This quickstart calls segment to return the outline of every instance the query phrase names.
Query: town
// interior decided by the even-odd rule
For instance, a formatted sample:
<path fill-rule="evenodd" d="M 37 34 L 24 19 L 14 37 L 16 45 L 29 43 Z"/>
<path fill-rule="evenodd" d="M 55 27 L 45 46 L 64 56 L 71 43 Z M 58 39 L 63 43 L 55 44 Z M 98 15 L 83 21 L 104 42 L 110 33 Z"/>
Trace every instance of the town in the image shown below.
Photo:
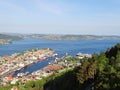
<path fill-rule="evenodd" d="M 0 85 L 7 85 L 10 83 L 7 83 L 12 76 L 12 75 L 14 72 L 19 70 L 23 68 L 28 66 L 29 65 L 39 61 L 45 60 L 46 58 L 51 57 L 54 55 L 54 51 L 48 48 L 46 49 L 39 49 L 41 50 L 37 49 L 29 50 L 21 53 L 17 53 L 13 54 L 10 56 L 4 56 L 0 57 Z"/>
<path fill-rule="evenodd" d="M 58 54 L 56 54 L 53 50 L 49 48 L 44 48 L 46 49 L 36 49 L 25 51 L 26 52 L 12 54 L 11 56 L 4 56 L 0 57 L 0 85 L 3 86 L 7 86 L 11 84 L 13 85 L 17 83 L 19 81 L 21 81 L 23 85 L 24 84 L 29 81 L 33 81 L 43 79 L 41 78 L 47 77 L 56 73 L 59 73 L 64 71 L 67 70 L 71 69 L 77 66 L 81 65 L 81 61 L 84 57 L 89 58 L 91 58 L 92 55 L 90 54 L 86 54 L 80 53 L 76 54 L 76 56 L 75 57 L 71 56 L 66 53 L 63 57 L 59 58 L 58 59 Z M 13 76 L 13 72 L 14 74 L 15 72 L 20 70 L 21 69 L 37 62 L 45 60 L 50 57 L 54 57 L 55 59 L 55 60 L 48 63 L 48 65 L 41 69 L 33 72 L 29 74 L 28 73 L 30 72 L 22 73 L 18 73 L 17 76 Z"/>

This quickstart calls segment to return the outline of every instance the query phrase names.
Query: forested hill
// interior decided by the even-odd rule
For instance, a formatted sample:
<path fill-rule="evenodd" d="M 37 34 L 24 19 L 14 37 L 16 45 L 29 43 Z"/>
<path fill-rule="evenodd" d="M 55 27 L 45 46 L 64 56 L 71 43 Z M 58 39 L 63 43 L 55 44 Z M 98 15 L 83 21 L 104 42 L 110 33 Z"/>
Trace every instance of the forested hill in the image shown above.
<path fill-rule="evenodd" d="M 92 55 L 94 56 L 90 59 L 84 59 L 81 66 L 74 69 L 74 70 L 67 73 L 54 80 L 47 82 L 44 87 L 45 87 L 45 90 L 120 90 L 120 44 L 117 44 L 105 52 L 101 52 L 99 55 L 95 54 Z"/>
<path fill-rule="evenodd" d="M 0 34 L 0 44 L 7 44 L 11 42 L 13 40 L 17 40 L 22 39 L 22 37 L 13 35 L 5 34 Z"/>
<path fill-rule="evenodd" d="M 6 40 L 10 39 L 13 40 L 23 38 L 36 38 L 41 39 L 56 40 L 120 40 L 120 36 L 106 36 L 92 35 L 62 35 L 58 34 L 60 35 L 54 34 L 16 34 L 18 33 L 14 34 L 8 33 L 10 34 L 0 34 L 0 39 L 5 39 Z"/>
<path fill-rule="evenodd" d="M 106 56 L 109 58 L 116 58 L 117 53 L 119 53 L 120 51 L 120 44 L 118 44 L 114 46 L 106 51 Z"/>
<path fill-rule="evenodd" d="M 0 34 L 0 39 L 10 40 L 8 39 L 13 40 L 21 39 L 23 37 L 13 35 L 5 34 Z"/>
<path fill-rule="evenodd" d="M 44 39 L 57 40 L 120 40 L 120 36 L 104 36 L 90 35 L 56 35 L 52 34 L 54 35 L 48 34 L 33 34 L 31 35 L 27 35 L 27 37 L 38 38 L 42 39 L 40 38 Z"/>

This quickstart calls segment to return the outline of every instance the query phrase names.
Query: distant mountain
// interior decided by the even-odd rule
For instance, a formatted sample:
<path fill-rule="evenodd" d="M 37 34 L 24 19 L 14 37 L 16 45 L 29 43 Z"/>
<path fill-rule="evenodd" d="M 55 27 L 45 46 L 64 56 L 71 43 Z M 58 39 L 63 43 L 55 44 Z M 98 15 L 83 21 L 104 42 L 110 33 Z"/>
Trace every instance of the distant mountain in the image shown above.
<path fill-rule="evenodd" d="M 0 34 L 0 39 L 13 40 L 23 39 L 22 38 L 22 37 L 16 35 L 4 34 Z"/>
<path fill-rule="evenodd" d="M 36 38 L 41 39 L 56 40 L 120 40 L 120 36 L 104 36 L 90 35 L 64 35 L 50 34 L 24 34 L 10 33 L 4 33 L 6 34 L 3 33 L 1 34 L 0 35 L 0 39 L 9 40 L 17 40 L 23 38 Z"/>
<path fill-rule="evenodd" d="M 43 39 L 56 40 L 120 40 L 120 36 L 103 36 L 89 35 L 54 35 L 50 34 L 52 35 L 38 34 L 31 34 L 33 35 L 29 35 L 26 37 L 37 38 Z"/>

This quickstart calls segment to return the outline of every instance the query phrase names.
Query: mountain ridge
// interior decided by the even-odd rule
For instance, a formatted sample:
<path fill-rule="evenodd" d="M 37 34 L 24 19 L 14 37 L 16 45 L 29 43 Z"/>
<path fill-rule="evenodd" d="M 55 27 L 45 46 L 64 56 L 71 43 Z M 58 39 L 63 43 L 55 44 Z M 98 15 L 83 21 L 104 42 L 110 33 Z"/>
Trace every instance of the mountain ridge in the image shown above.
<path fill-rule="evenodd" d="M 53 40 L 120 40 L 120 36 L 114 36 L 116 35 L 109 36 L 105 36 L 91 35 L 62 35 L 48 34 L 30 34 L 32 35 L 27 35 L 27 37 L 34 38 L 46 39 Z"/>

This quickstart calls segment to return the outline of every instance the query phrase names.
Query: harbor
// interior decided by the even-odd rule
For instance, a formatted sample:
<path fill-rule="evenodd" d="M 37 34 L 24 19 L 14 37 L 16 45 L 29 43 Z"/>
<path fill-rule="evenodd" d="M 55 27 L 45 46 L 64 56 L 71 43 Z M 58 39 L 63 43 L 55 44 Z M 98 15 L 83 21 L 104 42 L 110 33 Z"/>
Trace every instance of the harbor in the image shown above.
<path fill-rule="evenodd" d="M 17 53 L 10 55 L 12 56 L 4 56 L 0 58 L 0 67 L 1 65 L 0 72 L 1 70 L 0 77 L 0 85 L 5 86 L 9 85 L 10 84 L 16 84 L 17 81 L 22 81 L 23 84 L 29 81 L 35 80 L 39 80 L 45 77 L 47 77 L 56 73 L 57 73 L 74 68 L 75 67 L 81 65 L 79 56 L 85 58 L 83 57 L 91 58 L 90 55 L 91 54 L 85 54 L 79 53 L 74 57 L 70 55 L 67 53 L 61 57 L 59 58 L 57 53 L 56 53 L 51 49 L 48 48 L 44 49 L 37 49 L 29 50 L 21 53 L 15 54 Z M 34 68 L 34 66 L 39 66 L 36 68 Z M 43 61 L 44 63 L 44 64 L 42 63 Z M 74 59 L 73 61 L 71 60 Z"/>
<path fill-rule="evenodd" d="M 32 50 L 32 53 L 28 51 L 24 52 L 25 53 L 21 55 L 25 57 L 24 59 L 23 57 L 21 61 L 20 59 L 20 63 L 17 63 L 17 61 L 15 66 L 12 66 L 12 68 L 8 68 L 12 65 L 11 64 L 10 62 L 4 66 L 4 63 L 3 66 L 1 69 L 4 67 L 4 69 L 7 65 L 6 70 L 5 70 L 1 73 L 0 78 L 1 82 L 0 85 L 5 86 L 9 85 L 10 84 L 16 84 L 17 81 L 21 81 L 22 84 L 27 83 L 25 82 L 39 80 L 45 77 L 47 77 L 56 73 L 63 72 L 63 71 L 71 69 L 77 66 L 81 65 L 81 61 L 80 63 L 81 58 L 78 58 L 82 56 L 84 59 L 84 57 L 91 58 L 90 55 L 91 54 L 84 54 L 80 53 L 76 54 L 76 56 L 74 57 L 68 54 L 69 53 L 65 53 L 65 55 L 60 58 L 59 58 L 57 53 L 54 53 L 54 51 L 49 49 L 44 49 L 46 50 L 36 50 L 34 53 Z M 31 71 L 32 67 L 33 69 L 32 65 L 36 66 L 36 65 L 39 67 L 35 70 L 35 68 L 34 67 L 34 71 Z M 11 55 L 15 57 L 16 57 L 16 56 L 20 58 L 22 56 L 18 54 L 15 55 Z M 2 57 L 2 59 L 6 59 L 5 60 L 9 58 L 10 60 L 10 57 Z M 45 62 L 43 61 L 48 61 L 43 65 L 41 62 Z M 15 63 L 14 60 L 12 60 L 12 62 L 13 63 Z M 36 64 L 38 64 L 41 66 L 39 66 Z M 27 61 L 26 59 L 27 57 Z M 41 63 L 41 65 L 40 64 Z"/>
<path fill-rule="evenodd" d="M 26 72 L 22 73 L 20 71 L 24 69 L 29 68 L 30 65 L 35 64 L 39 62 L 41 62 L 48 59 L 52 57 L 54 57 L 54 51 L 48 48 L 44 48 L 46 49 L 36 49 L 30 50 L 20 53 L 16 53 L 9 56 L 4 56 L 0 57 L 0 82 L 1 80 L 0 85 L 5 85 L 9 84 L 7 83 L 9 80 L 9 79 L 14 77 L 14 78 L 18 76 L 20 76 L 20 74 L 30 74 L 30 72 Z"/>

